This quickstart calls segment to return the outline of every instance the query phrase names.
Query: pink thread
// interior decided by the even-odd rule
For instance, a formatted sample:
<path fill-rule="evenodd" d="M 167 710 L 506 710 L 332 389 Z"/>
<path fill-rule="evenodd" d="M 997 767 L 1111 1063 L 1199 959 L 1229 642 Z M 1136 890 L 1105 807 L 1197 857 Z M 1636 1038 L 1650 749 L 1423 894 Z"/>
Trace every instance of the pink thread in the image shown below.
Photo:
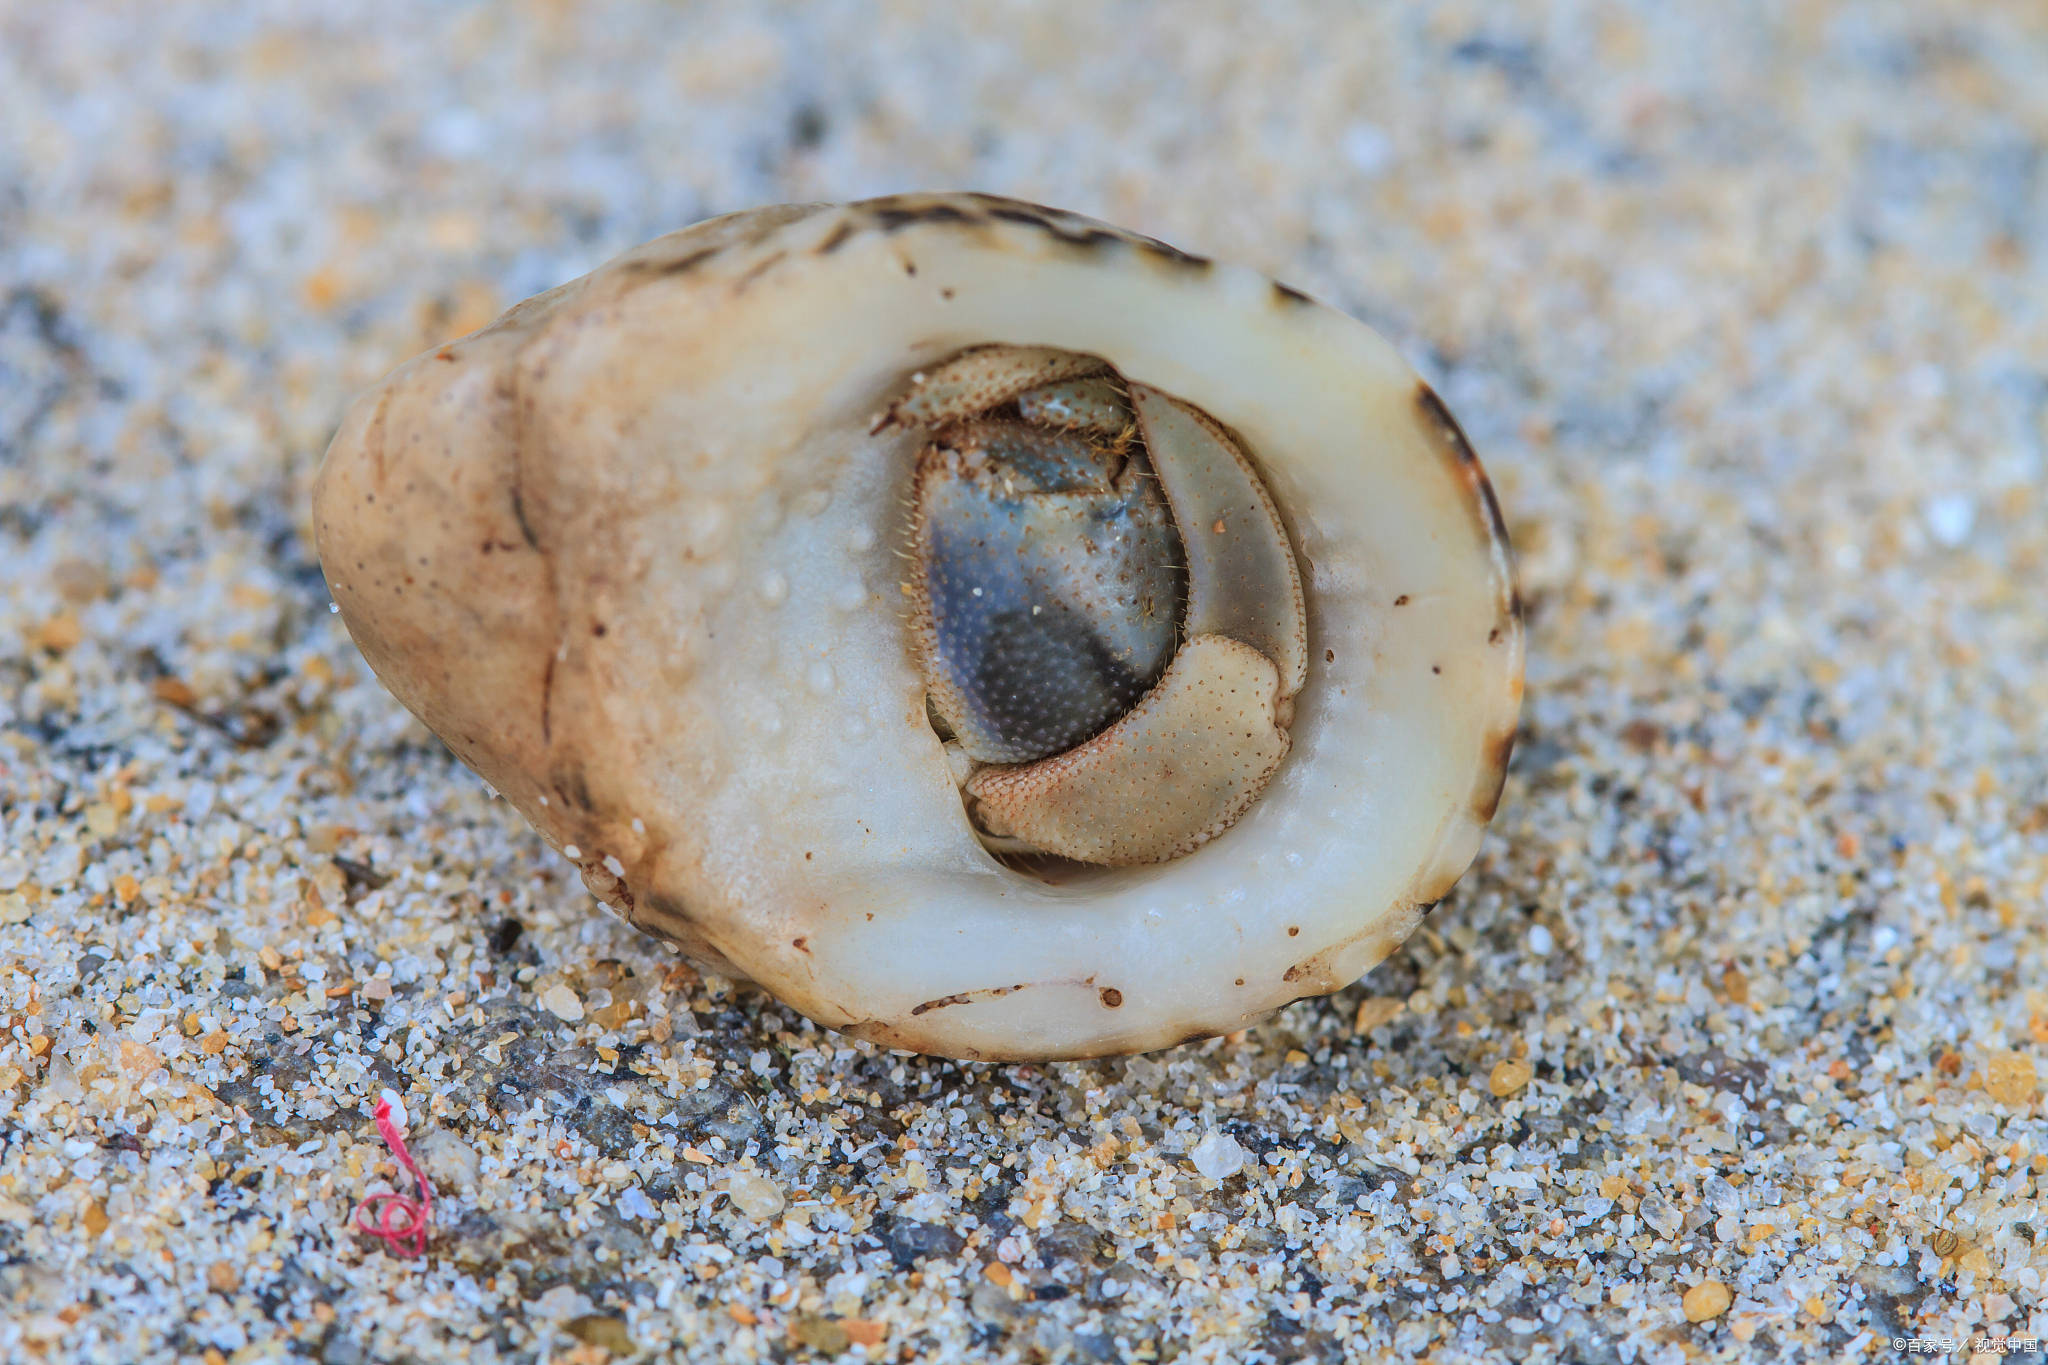
<path fill-rule="evenodd" d="M 356 1209 L 355 1226 L 359 1232 L 384 1240 L 403 1255 L 414 1256 L 424 1255 L 431 1204 L 431 1188 L 409 1152 L 398 1124 L 393 1120 L 391 1097 L 388 1090 L 375 1106 L 373 1117 L 378 1131 L 403 1166 L 416 1179 L 420 1197 L 416 1198 L 396 1191 L 379 1192 L 366 1197 Z"/>

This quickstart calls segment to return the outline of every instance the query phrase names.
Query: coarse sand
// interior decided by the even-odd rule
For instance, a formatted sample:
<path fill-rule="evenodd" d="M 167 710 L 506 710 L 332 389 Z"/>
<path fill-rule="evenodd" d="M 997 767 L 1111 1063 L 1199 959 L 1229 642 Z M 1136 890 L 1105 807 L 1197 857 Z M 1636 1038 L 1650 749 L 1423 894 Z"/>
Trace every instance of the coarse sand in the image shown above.
<path fill-rule="evenodd" d="M 2011 3 L 1081 4 L 0 5 L 0 1358 L 10 1360 L 933 1361 L 1878 1361 L 2048 1333 L 2048 604 L 2048 7 Z M 1502 809 L 1477 865 L 1406 947 L 1357 985 L 1233 1037 L 1121 1062 L 961 1065 L 852 1045 L 599 914 L 569 868 L 377 686 L 331 612 L 307 528 L 310 478 L 348 396 L 403 359 L 664 230 L 753 204 L 956 186 L 1058 204 L 1269 272 L 1382 328 L 1446 397 L 1489 465 L 1516 540 L 1530 625 L 1526 721 Z M 402 1095 L 436 1200 L 428 1256 L 407 1260 L 349 1227 L 358 1200 L 403 1182 L 369 1115 L 383 1088 Z"/>

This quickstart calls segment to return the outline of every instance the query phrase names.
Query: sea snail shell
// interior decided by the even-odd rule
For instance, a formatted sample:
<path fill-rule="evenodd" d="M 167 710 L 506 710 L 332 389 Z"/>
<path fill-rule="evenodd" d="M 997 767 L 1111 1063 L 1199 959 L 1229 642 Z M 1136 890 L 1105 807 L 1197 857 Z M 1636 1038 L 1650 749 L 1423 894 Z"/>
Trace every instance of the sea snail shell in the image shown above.
<path fill-rule="evenodd" d="M 1449 411 L 1375 333 L 1281 285 L 1070 214 L 979 195 L 920 195 L 736 213 L 654 241 L 401 368 L 354 404 L 329 450 L 316 490 L 315 529 L 334 601 L 379 678 L 579 867 L 592 891 L 631 921 L 837 1028 L 896 1047 L 987 1060 L 1133 1052 L 1239 1028 L 1295 998 L 1340 989 L 1391 952 L 1467 867 L 1497 803 L 1520 706 L 1522 633 L 1501 513 Z"/>

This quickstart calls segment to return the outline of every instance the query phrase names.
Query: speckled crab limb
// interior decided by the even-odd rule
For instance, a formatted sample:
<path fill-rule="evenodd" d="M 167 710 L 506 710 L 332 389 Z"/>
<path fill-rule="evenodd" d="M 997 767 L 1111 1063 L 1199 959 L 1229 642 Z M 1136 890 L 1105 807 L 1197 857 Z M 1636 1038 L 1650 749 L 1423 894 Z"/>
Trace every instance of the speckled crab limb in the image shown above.
<path fill-rule="evenodd" d="M 1047 427 L 1087 433 L 1111 439 L 1132 428 L 1133 414 L 1117 382 L 1103 376 L 1043 385 L 1017 394 L 1019 413 L 1028 422 Z"/>
<path fill-rule="evenodd" d="M 1106 367 L 1100 359 L 1052 348 L 991 345 L 967 351 L 928 371 L 911 375 L 911 390 L 886 410 L 883 425 L 935 425 L 984 412 L 1039 386 L 1101 373 Z"/>

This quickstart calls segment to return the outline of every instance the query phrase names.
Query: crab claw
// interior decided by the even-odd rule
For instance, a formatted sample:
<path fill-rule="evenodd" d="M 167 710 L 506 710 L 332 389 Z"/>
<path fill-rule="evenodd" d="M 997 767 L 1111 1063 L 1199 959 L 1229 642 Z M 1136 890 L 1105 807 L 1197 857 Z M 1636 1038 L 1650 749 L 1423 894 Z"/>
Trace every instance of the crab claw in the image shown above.
<path fill-rule="evenodd" d="M 1064 858 L 1107 866 L 1157 862 L 1186 854 L 1230 827 L 1261 792 L 1288 752 L 1291 740 L 1279 720 L 1279 676 L 1272 661 L 1255 649 L 1223 636 L 1204 634 L 1185 641 L 1157 686 L 1118 723 L 1073 750 L 1032 764 L 981 768 L 964 788 L 988 832 Z"/>
<path fill-rule="evenodd" d="M 1263 791 L 1289 750 L 1293 699 L 1306 675 L 1306 623 L 1299 569 L 1271 497 L 1234 436 L 1198 409 L 1147 385 L 1127 382 L 1096 358 L 1036 348 L 986 347 L 967 352 L 919 377 L 890 413 L 937 429 L 913 479 L 914 625 L 935 717 L 967 763 L 959 775 L 968 812 L 991 847 L 1109 866 L 1176 859 L 1229 828 Z"/>

